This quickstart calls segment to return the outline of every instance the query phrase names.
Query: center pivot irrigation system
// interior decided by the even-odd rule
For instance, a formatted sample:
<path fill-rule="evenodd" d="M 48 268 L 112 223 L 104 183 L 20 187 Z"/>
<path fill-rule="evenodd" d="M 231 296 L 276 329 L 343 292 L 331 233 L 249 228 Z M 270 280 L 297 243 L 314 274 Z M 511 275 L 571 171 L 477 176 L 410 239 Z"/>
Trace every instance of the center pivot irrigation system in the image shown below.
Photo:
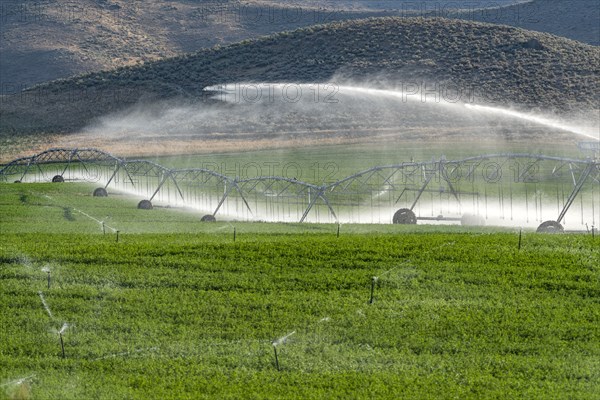
<path fill-rule="evenodd" d="M 419 221 L 459 221 L 464 225 L 480 225 L 484 224 L 521 226 L 534 223 L 541 232 L 561 232 L 567 220 L 574 225 L 595 225 L 600 218 L 600 161 L 596 153 L 584 160 L 534 154 L 491 154 L 457 160 L 435 159 L 425 162 L 406 162 L 394 165 L 374 167 L 338 180 L 317 184 L 280 176 L 249 177 L 245 178 L 226 176 L 215 171 L 201 168 L 170 169 L 148 160 L 126 160 L 100 150 L 89 148 L 76 149 L 54 148 L 30 157 L 19 158 L 0 167 L 0 182 L 45 182 L 84 181 L 102 184 L 92 193 L 96 197 L 106 197 L 109 189 L 130 193 L 144 198 L 138 204 L 139 209 L 153 209 L 153 203 L 189 207 L 204 211 L 203 221 L 215 221 L 217 214 L 231 219 L 293 222 L 382 223 L 415 224 Z"/>

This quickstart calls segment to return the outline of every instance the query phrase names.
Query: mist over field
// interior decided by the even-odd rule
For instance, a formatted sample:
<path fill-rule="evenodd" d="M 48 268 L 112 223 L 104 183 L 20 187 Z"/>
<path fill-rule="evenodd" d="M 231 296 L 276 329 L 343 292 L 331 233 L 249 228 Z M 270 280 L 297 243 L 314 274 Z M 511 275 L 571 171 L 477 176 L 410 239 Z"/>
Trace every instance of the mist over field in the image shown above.
<path fill-rule="evenodd" d="M 263 138 L 284 141 L 288 139 L 301 140 L 304 136 L 307 141 L 339 137 L 348 139 L 362 137 L 376 142 L 380 139 L 420 139 L 452 137 L 477 137 L 484 139 L 510 140 L 515 138 L 536 140 L 541 132 L 550 130 L 557 140 L 570 136 L 574 139 L 598 139 L 600 120 L 595 112 L 571 117 L 549 113 L 525 111 L 498 106 L 490 99 L 475 92 L 432 84 L 403 83 L 391 86 L 387 89 L 375 88 L 350 82 L 302 84 L 294 83 L 234 83 L 205 87 L 214 102 L 206 102 L 193 105 L 179 105 L 175 102 L 142 103 L 122 112 L 102 117 L 83 131 L 88 135 L 123 140 L 134 140 L 145 137 L 162 137 L 167 140 L 179 137 L 219 140 L 237 139 L 248 140 Z"/>

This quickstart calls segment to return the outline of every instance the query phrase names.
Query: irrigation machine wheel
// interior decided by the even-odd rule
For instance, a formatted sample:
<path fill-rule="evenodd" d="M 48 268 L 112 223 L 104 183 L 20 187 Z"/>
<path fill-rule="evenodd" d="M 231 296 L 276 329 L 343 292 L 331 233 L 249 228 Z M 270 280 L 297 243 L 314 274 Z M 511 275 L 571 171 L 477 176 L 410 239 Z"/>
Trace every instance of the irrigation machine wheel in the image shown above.
<path fill-rule="evenodd" d="M 210 214 L 206 214 L 208 215 L 204 215 L 201 219 L 202 222 L 216 222 L 216 218 L 212 215 Z"/>
<path fill-rule="evenodd" d="M 101 187 L 94 189 L 93 196 L 96 197 L 107 197 L 108 195 L 108 194 L 105 188 Z"/>
<path fill-rule="evenodd" d="M 60 175 L 56 175 L 52 178 L 52 182 L 57 183 L 64 182 L 64 178 Z"/>
<path fill-rule="evenodd" d="M 549 220 L 544 222 L 538 227 L 536 232 L 539 233 L 563 233 L 564 229 L 562 225 L 556 221 Z"/>
<path fill-rule="evenodd" d="M 21 181 L 19 180 L 15 180 L 14 183 L 21 183 Z"/>
<path fill-rule="evenodd" d="M 461 225 L 466 226 L 485 226 L 485 220 L 482 216 L 478 215 L 470 214 L 464 214 L 461 219 Z"/>
<path fill-rule="evenodd" d="M 417 220 L 416 216 L 412 210 L 405 208 L 404 208 L 397 210 L 393 217 L 393 223 L 396 224 L 416 224 Z"/>
<path fill-rule="evenodd" d="M 138 209 L 149 210 L 153 209 L 153 207 L 152 203 L 148 200 L 142 200 L 138 203 L 137 207 Z"/>

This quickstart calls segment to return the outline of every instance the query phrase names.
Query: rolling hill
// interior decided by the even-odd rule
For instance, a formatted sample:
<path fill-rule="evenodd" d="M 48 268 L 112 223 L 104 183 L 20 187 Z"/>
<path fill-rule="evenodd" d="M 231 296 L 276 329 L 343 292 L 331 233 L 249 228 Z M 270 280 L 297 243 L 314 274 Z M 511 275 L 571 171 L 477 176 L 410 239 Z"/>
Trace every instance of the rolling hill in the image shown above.
<path fill-rule="evenodd" d="M 80 74 L 129 66 L 196 51 L 216 45 L 225 45 L 248 39 L 317 24 L 371 17 L 395 16 L 404 17 L 451 17 L 514 26 L 537 31 L 546 32 L 596 45 L 600 43 L 600 13 L 596 0 L 536 0 L 531 2 L 519 0 L 484 0 L 473 2 L 452 2 L 397 0 L 376 1 L 318 0 L 295 2 L 276 0 L 217 0 L 211 1 L 173 0 L 166 2 L 158 0 L 79 0 L 75 1 L 49 0 L 38 2 L 19 0 L 5 0 L 0 6 L 0 93 L 9 94 L 39 83 Z M 472 8 L 467 12 L 459 12 L 452 7 Z M 494 8 L 477 8 L 491 5 L 501 6 Z"/>
<path fill-rule="evenodd" d="M 226 44 L 305 26 L 338 20 L 362 18 L 382 14 L 377 10 L 350 11 L 334 7 L 322 7 L 303 4 L 299 7 L 283 2 L 264 2 L 231 0 L 203 1 L 178 0 L 166 2 L 159 0 L 110 0 L 79 0 L 75 2 L 50 1 L 30 2 L 23 0 L 9 0 L 0 4 L 0 60 L 1 82 L 8 86 L 3 92 L 24 88 L 47 81 L 79 74 L 133 65 Z"/>
<path fill-rule="evenodd" d="M 2 97 L 0 130 L 5 135 L 30 132 L 63 133 L 76 132 L 103 115 L 124 110 L 135 104 L 145 105 L 170 100 L 186 103 L 208 101 L 203 90 L 207 86 L 231 82 L 366 82 L 375 87 L 386 87 L 404 82 L 414 82 L 450 85 L 477 93 L 483 101 L 492 101 L 496 104 L 564 112 L 599 108 L 600 78 L 600 48 L 551 35 L 503 26 L 449 19 L 397 18 L 378 18 L 319 25 L 225 46 L 202 50 L 196 53 L 130 67 L 90 74 L 40 85 L 14 95 Z"/>

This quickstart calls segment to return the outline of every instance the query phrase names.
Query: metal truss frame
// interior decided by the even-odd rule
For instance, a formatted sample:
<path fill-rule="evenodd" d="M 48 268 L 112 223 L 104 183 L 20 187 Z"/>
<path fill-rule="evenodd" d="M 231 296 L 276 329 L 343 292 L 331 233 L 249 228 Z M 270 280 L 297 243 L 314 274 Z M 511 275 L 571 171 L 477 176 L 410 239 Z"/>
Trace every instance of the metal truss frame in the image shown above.
<path fill-rule="evenodd" d="M 19 158 L 0 166 L 0 181 L 19 180 L 48 181 L 48 170 L 63 177 L 73 170 L 78 171 L 74 180 L 101 181 L 105 189 L 112 184 L 130 185 L 138 195 L 147 194 L 152 201 L 164 191 L 173 189 L 178 201 L 185 203 L 192 197 L 218 194 L 218 200 L 211 213 L 214 217 L 229 200 L 240 201 L 246 211 L 254 218 L 260 199 L 268 203 L 287 201 L 289 206 L 299 208 L 299 222 L 304 222 L 315 207 L 322 207 L 337 222 L 340 209 L 372 205 L 381 207 L 385 200 L 391 208 L 404 199 L 411 211 L 417 206 L 425 193 L 443 195 L 456 202 L 460 210 L 465 197 L 477 198 L 478 205 L 482 194 L 475 189 L 476 182 L 483 182 L 491 188 L 494 184 L 501 185 L 497 192 L 502 207 L 506 196 L 504 186 L 508 185 L 511 207 L 513 199 L 512 189 L 515 184 L 543 185 L 545 181 L 560 181 L 564 192 L 565 182 L 569 182 L 568 198 L 561 202 L 558 187 L 556 196 L 559 207 L 556 222 L 561 222 L 586 184 L 600 185 L 600 161 L 596 159 L 579 159 L 523 153 L 504 153 L 483 155 L 448 161 L 444 159 L 373 167 L 332 182 L 319 185 L 279 176 L 268 176 L 243 179 L 229 177 L 212 170 L 199 168 L 183 169 L 171 169 L 147 160 L 126 160 L 96 148 L 53 148 L 32 156 Z M 489 197 L 487 186 L 484 193 L 486 205 Z M 510 179 L 501 175 L 511 171 Z M 146 191 L 139 189 L 145 181 Z M 473 188 L 465 188 L 465 182 L 471 184 Z M 526 188 L 525 195 L 529 196 L 530 191 Z M 410 193 L 415 194 L 411 201 Z"/>

